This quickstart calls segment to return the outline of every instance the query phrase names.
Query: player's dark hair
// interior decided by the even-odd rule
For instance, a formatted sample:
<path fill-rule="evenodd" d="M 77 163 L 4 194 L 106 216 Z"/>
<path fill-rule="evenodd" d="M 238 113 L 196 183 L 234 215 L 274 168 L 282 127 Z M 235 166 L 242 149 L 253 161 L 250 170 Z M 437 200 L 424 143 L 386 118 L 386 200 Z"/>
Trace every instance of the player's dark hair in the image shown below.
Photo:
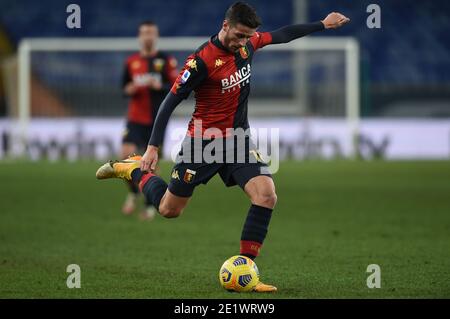
<path fill-rule="evenodd" d="M 157 25 L 154 21 L 148 20 L 144 20 L 146 21 L 142 21 L 139 25 L 139 29 L 142 26 L 157 26 Z"/>
<path fill-rule="evenodd" d="M 246 3 L 244 2 L 236 2 L 230 6 L 226 12 L 225 19 L 229 21 L 230 24 L 235 25 L 239 23 L 251 28 L 255 28 L 259 27 L 262 23 L 260 18 L 257 14 L 255 9 Z"/>

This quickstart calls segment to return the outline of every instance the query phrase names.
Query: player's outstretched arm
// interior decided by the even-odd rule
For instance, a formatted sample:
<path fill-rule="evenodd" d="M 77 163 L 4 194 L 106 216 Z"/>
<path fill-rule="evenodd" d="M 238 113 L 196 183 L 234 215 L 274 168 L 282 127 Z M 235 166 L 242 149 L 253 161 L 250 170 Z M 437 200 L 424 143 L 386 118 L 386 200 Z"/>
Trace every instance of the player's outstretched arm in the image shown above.
<path fill-rule="evenodd" d="M 151 137 L 146 151 L 141 160 L 141 165 L 140 167 L 142 171 L 146 172 L 155 170 L 158 160 L 158 148 L 162 143 L 166 126 L 171 115 L 178 104 L 182 101 L 182 97 L 176 95 L 171 92 L 169 93 L 161 104 L 154 123 Z"/>
<path fill-rule="evenodd" d="M 341 14 L 336 12 L 332 12 L 323 20 L 311 23 L 291 25 L 283 27 L 277 30 L 271 32 L 272 40 L 271 44 L 287 43 L 295 39 L 305 36 L 314 32 L 319 31 L 326 29 L 333 29 L 338 28 L 342 26 L 350 21 L 350 19 Z"/>

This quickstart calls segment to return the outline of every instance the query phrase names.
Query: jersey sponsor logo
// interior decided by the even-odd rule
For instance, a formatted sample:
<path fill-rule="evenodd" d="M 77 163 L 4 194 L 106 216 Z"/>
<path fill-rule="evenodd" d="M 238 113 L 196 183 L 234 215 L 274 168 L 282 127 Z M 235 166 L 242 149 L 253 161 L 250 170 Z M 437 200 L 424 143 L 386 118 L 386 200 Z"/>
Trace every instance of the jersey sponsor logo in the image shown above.
<path fill-rule="evenodd" d="M 153 65 L 156 72 L 161 72 L 165 64 L 165 63 L 164 59 L 158 58 L 153 60 Z"/>
<path fill-rule="evenodd" d="M 188 60 L 186 64 L 190 69 L 194 69 L 194 70 L 198 71 L 197 67 L 197 63 L 195 59 L 192 59 Z"/>
<path fill-rule="evenodd" d="M 187 183 L 191 183 L 193 180 L 196 174 L 196 171 L 190 170 L 191 169 L 186 169 L 186 170 L 183 180 Z"/>
<path fill-rule="evenodd" d="M 247 59 L 249 54 L 248 53 L 248 49 L 245 47 L 241 47 L 239 50 L 240 54 L 243 59 Z"/>
<path fill-rule="evenodd" d="M 160 82 L 162 81 L 162 77 L 160 73 L 152 72 L 151 73 L 137 74 L 133 76 L 133 81 L 139 86 L 144 86 L 151 80 L 149 79 L 154 79 Z"/>
<path fill-rule="evenodd" d="M 189 78 L 191 74 L 189 71 L 190 70 L 185 70 L 182 75 L 181 78 L 181 82 L 182 84 L 186 83 Z"/>
<path fill-rule="evenodd" d="M 219 57 L 219 59 L 216 59 L 215 63 L 215 67 L 219 67 L 223 65 L 224 64 L 223 59 L 222 61 Z"/>
<path fill-rule="evenodd" d="M 237 85 L 239 87 L 244 86 L 250 82 L 251 71 L 251 67 L 249 63 L 247 65 L 243 67 L 227 78 L 221 80 L 222 88 L 222 93 L 225 93 L 225 91 L 235 90 Z"/>

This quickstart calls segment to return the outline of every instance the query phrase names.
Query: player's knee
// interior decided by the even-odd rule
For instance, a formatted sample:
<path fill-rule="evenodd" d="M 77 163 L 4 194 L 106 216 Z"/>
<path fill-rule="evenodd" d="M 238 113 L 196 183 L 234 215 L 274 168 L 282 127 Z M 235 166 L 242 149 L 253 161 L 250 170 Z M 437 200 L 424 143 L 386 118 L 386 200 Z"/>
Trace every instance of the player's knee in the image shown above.
<path fill-rule="evenodd" d="M 253 199 L 253 203 L 256 205 L 268 208 L 274 208 L 276 204 L 277 200 L 277 196 L 275 192 L 276 191 L 270 191 L 268 192 L 264 192 L 259 194 Z"/>
<path fill-rule="evenodd" d="M 160 213 L 163 217 L 168 218 L 175 218 L 182 214 L 182 210 L 181 208 L 173 207 L 160 207 Z"/>

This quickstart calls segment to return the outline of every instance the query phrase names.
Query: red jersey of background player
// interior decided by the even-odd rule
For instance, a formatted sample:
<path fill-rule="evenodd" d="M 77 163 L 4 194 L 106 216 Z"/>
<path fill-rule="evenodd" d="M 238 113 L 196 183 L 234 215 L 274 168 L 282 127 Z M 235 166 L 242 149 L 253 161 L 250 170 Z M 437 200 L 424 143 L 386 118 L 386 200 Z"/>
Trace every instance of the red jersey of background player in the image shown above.
<path fill-rule="evenodd" d="M 195 90 L 196 105 L 188 129 L 188 136 L 194 136 L 194 121 L 201 120 L 202 124 L 201 131 L 203 135 L 207 128 L 219 128 L 222 132 L 223 136 L 227 136 L 226 128 L 249 128 L 247 112 L 248 99 L 250 92 L 251 66 L 253 54 L 258 49 L 272 42 L 272 35 L 268 32 L 256 32 L 247 44 L 235 53 L 228 51 L 221 43 L 216 35 L 197 49 L 195 53 L 188 57 L 184 66 L 172 87 L 171 92 L 183 98 L 187 97 L 191 91 Z M 201 128 L 195 127 L 196 133 Z"/>
<path fill-rule="evenodd" d="M 146 125 L 152 125 L 160 105 L 176 79 L 178 72 L 176 68 L 177 64 L 176 59 L 162 52 L 157 52 L 153 57 L 142 57 L 139 53 L 131 55 L 126 61 L 125 70 L 122 82 L 123 86 L 132 81 L 138 85 L 147 81 L 148 77 L 154 77 L 161 81 L 163 85 L 162 90 L 153 90 L 143 86 L 138 89 L 136 93 L 131 96 L 128 109 L 128 121 L 131 122 Z"/>

